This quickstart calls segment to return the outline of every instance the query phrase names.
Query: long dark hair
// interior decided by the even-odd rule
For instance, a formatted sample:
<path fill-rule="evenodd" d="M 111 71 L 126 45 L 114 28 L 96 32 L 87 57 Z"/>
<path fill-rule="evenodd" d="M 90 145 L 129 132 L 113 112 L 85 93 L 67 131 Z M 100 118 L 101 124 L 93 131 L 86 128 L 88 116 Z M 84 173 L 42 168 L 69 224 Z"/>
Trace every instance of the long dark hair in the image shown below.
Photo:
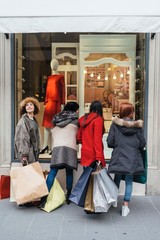
<path fill-rule="evenodd" d="M 94 112 L 101 116 L 103 115 L 102 110 L 102 105 L 100 101 L 95 100 L 95 101 L 92 102 L 90 106 L 90 113 L 93 112 Z"/>

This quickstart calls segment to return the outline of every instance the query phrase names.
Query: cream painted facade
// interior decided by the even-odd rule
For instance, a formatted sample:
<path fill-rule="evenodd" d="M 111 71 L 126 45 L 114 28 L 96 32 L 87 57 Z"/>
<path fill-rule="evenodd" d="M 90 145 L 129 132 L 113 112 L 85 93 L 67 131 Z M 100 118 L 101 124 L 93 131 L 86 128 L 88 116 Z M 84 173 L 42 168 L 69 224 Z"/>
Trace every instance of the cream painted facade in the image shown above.
<path fill-rule="evenodd" d="M 160 35 L 158 32 L 153 40 L 150 39 L 149 60 L 149 74 L 148 97 L 148 119 L 144 119 L 148 121 L 147 134 L 148 164 L 148 180 L 146 186 L 143 186 L 142 192 L 146 192 L 146 194 L 151 194 L 153 195 L 160 194 L 160 187 L 159 183 L 160 175 L 160 149 L 159 145 L 160 137 L 159 123 L 160 119 L 160 94 L 159 96 L 160 88 L 160 80 L 159 82 L 160 74 L 159 66 L 160 64 Z M 11 63 L 11 39 L 6 38 L 5 34 L 0 34 L 0 174 L 9 174 L 11 163 L 13 159 L 12 152 L 13 143 L 12 134 L 13 129 L 12 129 L 14 118 L 13 120 L 14 105 L 12 102 L 12 89 L 13 84 L 11 82 L 12 78 Z M 140 193 L 138 189 L 135 193 L 136 194 Z"/>

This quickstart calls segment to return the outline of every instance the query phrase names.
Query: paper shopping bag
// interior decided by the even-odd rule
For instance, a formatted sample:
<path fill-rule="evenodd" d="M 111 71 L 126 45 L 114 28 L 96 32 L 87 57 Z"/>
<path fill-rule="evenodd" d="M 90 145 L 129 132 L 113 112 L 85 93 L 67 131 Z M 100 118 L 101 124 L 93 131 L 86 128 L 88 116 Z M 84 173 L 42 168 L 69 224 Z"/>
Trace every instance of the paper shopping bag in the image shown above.
<path fill-rule="evenodd" d="M 100 184 L 99 179 L 97 176 L 97 174 L 92 175 L 94 176 L 94 180 L 93 193 L 93 200 L 95 211 L 96 212 L 107 212 L 109 209 L 111 205 L 111 204 L 108 203 L 102 188 Z"/>
<path fill-rule="evenodd" d="M 108 173 L 106 168 L 103 169 L 102 169 L 97 173 L 97 177 L 99 180 L 99 182 L 102 188 L 108 203 L 112 203 L 116 202 L 118 197 L 119 191 L 116 185 L 113 180 Z"/>
<path fill-rule="evenodd" d="M 9 198 L 10 196 L 10 176 L 0 175 L 0 199 L 2 199 Z"/>
<path fill-rule="evenodd" d="M 10 174 L 16 201 L 18 205 L 21 204 L 34 201 L 44 196 L 48 195 L 48 190 L 41 166 L 40 166 L 39 162 L 34 162 L 34 163 L 27 165 L 23 167 L 19 167 L 14 169 L 11 169 Z"/>
<path fill-rule="evenodd" d="M 90 212 L 94 212 L 95 210 L 93 200 L 93 190 L 94 178 L 93 174 L 91 174 L 88 187 L 85 200 L 84 209 L 85 210 Z"/>
<path fill-rule="evenodd" d="M 44 208 L 40 208 L 43 210 L 49 213 L 50 212 L 61 206 L 61 205 L 65 203 L 66 197 L 65 199 L 65 194 L 57 179 L 55 177 L 54 183 L 52 187 L 48 196 L 47 195 L 47 200 L 45 205 Z"/>
<path fill-rule="evenodd" d="M 69 200 L 73 202 L 79 206 L 84 207 L 86 194 L 87 192 L 89 180 L 91 174 L 93 170 L 94 169 L 90 167 L 86 167 L 83 172 L 82 174 L 78 180 L 75 186 L 72 190 L 70 195 Z"/>

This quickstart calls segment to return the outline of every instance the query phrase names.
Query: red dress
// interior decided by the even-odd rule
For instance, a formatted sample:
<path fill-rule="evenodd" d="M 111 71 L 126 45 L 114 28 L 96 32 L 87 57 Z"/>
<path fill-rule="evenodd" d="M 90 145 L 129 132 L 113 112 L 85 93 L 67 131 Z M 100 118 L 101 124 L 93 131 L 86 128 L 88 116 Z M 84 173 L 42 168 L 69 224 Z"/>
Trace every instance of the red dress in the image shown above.
<path fill-rule="evenodd" d="M 42 126 L 46 128 L 52 128 L 54 127 L 52 123 L 53 116 L 61 111 L 61 104 L 64 104 L 65 102 L 65 88 L 64 79 L 63 75 L 57 74 L 55 74 L 48 77 L 46 90 L 45 103 L 44 101 L 45 108 L 44 113 Z"/>
<path fill-rule="evenodd" d="M 105 166 L 105 163 L 103 149 L 103 144 L 102 139 L 104 131 L 104 123 L 103 118 L 95 113 L 90 113 L 86 119 L 86 116 L 82 116 L 79 120 L 79 124 L 80 126 L 78 131 L 77 138 L 78 142 L 82 144 L 81 153 L 81 162 L 80 162 L 82 166 L 88 166 L 93 162 L 96 160 L 100 160 L 103 166 Z"/>

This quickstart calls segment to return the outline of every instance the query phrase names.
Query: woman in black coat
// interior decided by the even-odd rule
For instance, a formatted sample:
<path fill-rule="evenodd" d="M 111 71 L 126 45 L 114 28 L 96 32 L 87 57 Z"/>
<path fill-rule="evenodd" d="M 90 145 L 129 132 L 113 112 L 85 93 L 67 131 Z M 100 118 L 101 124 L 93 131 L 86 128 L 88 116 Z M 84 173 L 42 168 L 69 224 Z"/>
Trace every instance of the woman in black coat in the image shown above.
<path fill-rule="evenodd" d="M 124 202 L 122 208 L 122 216 L 126 217 L 129 213 L 130 209 L 128 208 L 128 204 L 131 198 L 133 183 L 133 175 L 143 173 L 144 169 L 141 151 L 145 147 L 146 141 L 145 142 L 142 126 L 143 128 L 143 121 L 141 120 L 134 121 L 133 118 L 134 110 L 134 106 L 129 103 L 124 103 L 120 105 L 120 118 L 116 117 L 112 119 L 112 124 L 108 135 L 107 142 L 109 148 L 113 148 L 111 159 L 108 169 L 109 173 L 115 173 L 115 177 L 114 181 L 119 189 L 120 182 L 122 177 L 122 174 L 125 175 L 125 187 Z"/>

